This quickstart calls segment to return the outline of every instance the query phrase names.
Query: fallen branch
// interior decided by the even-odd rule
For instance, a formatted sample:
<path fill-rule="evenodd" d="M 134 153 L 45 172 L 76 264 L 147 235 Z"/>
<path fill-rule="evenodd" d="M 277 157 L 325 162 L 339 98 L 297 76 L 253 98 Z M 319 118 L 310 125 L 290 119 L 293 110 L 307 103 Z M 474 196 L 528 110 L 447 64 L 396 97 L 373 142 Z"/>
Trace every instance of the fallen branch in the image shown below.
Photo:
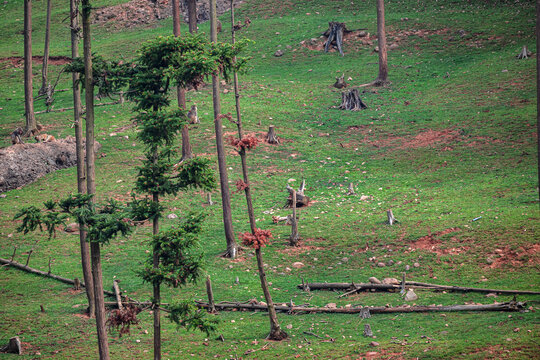
<path fill-rule="evenodd" d="M 302 285 L 303 284 L 298 285 L 298 288 L 303 288 L 303 286 L 307 286 L 312 290 L 337 290 L 348 291 L 351 293 L 358 292 L 364 290 L 375 290 L 388 291 L 401 290 L 401 285 L 383 284 L 359 283 L 361 284 L 349 283 L 309 283 Z M 405 286 L 409 288 L 425 289 L 430 290 L 472 292 L 510 294 L 517 294 L 540 295 L 539 291 L 514 290 L 488 289 L 457 286 L 450 286 L 417 282 L 413 281 L 406 281 Z"/>
<path fill-rule="evenodd" d="M 365 309 L 369 309 L 370 314 L 387 313 L 406 313 L 429 312 L 444 312 L 467 311 L 518 311 L 524 309 L 526 304 L 522 302 L 511 301 L 505 303 L 466 305 L 432 306 L 410 306 L 388 307 L 384 306 L 374 307 L 358 307 L 340 308 L 318 307 L 294 306 L 275 305 L 275 311 L 285 312 L 289 314 L 310 313 L 329 313 L 354 314 L 365 313 Z M 214 305 L 217 310 L 227 311 L 235 311 L 239 310 L 250 311 L 267 311 L 267 305 L 258 303 L 221 302 Z M 209 309 L 209 304 L 201 301 L 195 301 L 195 305 L 200 308 Z"/>
<path fill-rule="evenodd" d="M 29 273 L 46 277 L 65 283 L 71 285 L 75 285 L 76 284 L 75 280 L 70 279 L 66 278 L 46 272 L 26 266 L 22 264 L 15 261 L 11 261 L 6 259 L 0 258 L 0 264 L 6 266 L 10 266 L 17 269 L 25 271 Z M 111 296 L 115 296 L 114 292 L 104 290 L 104 294 Z M 80 286 L 85 287 L 85 284 L 82 282 L 80 282 Z"/>

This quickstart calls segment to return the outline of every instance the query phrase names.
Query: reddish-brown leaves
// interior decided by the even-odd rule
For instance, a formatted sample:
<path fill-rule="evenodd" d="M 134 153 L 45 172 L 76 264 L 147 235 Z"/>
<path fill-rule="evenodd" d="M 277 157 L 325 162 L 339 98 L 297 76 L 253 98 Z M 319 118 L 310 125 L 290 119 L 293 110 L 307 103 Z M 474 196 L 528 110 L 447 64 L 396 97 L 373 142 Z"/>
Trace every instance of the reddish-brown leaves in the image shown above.
<path fill-rule="evenodd" d="M 130 332 L 130 326 L 133 324 L 138 324 L 140 319 L 137 319 L 137 315 L 140 311 L 139 307 L 127 304 L 122 310 L 116 309 L 111 311 L 108 319 L 106 323 L 109 329 L 110 330 L 114 329 L 118 330 L 120 337 L 125 334 Z"/>
<path fill-rule="evenodd" d="M 235 184 L 236 185 L 237 191 L 235 191 L 235 193 L 239 193 L 243 191 L 249 187 L 249 185 L 240 179 L 238 179 Z"/>
<path fill-rule="evenodd" d="M 259 142 L 259 139 L 253 136 L 249 136 L 245 137 L 240 140 L 231 136 L 229 139 L 229 143 L 233 146 L 237 148 L 239 150 L 243 148 L 244 149 L 250 150 L 256 148 Z"/>
<path fill-rule="evenodd" d="M 265 246 L 273 237 L 273 236 L 270 230 L 256 229 L 254 235 L 248 232 L 242 233 L 238 236 L 244 246 L 247 246 L 255 249 L 259 249 Z"/>

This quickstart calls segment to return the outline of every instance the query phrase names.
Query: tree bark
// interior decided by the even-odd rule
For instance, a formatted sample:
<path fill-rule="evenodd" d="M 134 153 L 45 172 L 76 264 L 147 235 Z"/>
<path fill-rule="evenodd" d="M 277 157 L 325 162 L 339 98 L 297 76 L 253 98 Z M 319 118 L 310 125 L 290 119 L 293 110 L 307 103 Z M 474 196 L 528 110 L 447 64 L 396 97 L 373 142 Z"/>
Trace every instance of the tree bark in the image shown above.
<path fill-rule="evenodd" d="M 83 133 L 81 115 L 82 107 L 80 93 L 79 74 L 73 71 L 72 76 L 73 102 L 76 146 L 77 170 L 77 187 L 79 193 L 86 193 L 86 184 L 83 142 Z M 79 232 L 81 255 L 81 262 L 87 297 L 89 306 L 88 310 L 90 318 L 95 316 L 94 288 L 90 261 L 89 246 L 86 240 L 86 232 L 82 224 L 79 224 Z M 70 16 L 71 38 L 71 46 L 72 58 L 77 58 L 79 55 L 78 47 L 79 39 L 79 31 L 78 4 L 77 0 L 70 0 Z"/>
<path fill-rule="evenodd" d="M 193 158 L 192 148 L 191 148 L 189 136 L 189 128 L 187 124 L 185 124 L 182 129 L 182 154 L 181 161 L 185 161 L 185 160 Z"/>
<path fill-rule="evenodd" d="M 173 30 L 174 36 L 179 37 L 181 36 L 180 8 L 179 0 L 172 0 L 172 8 L 173 26 Z M 186 109 L 186 90 L 180 87 L 177 87 L 177 96 L 178 106 L 182 109 Z"/>
<path fill-rule="evenodd" d="M 189 32 L 193 34 L 198 32 L 197 31 L 197 15 L 196 0 L 187 0 L 188 21 L 189 23 Z"/>
<path fill-rule="evenodd" d="M 223 136 L 222 121 L 220 117 L 221 111 L 219 89 L 219 77 L 213 73 L 212 78 L 212 90 L 213 96 L 214 118 L 218 163 L 222 201 L 223 217 L 224 227 L 227 246 L 226 257 L 235 258 L 237 254 L 237 245 L 234 236 L 232 221 L 230 198 L 230 194 L 228 184 L 228 177 L 226 164 L 226 160 L 223 142 Z M 210 0 L 211 42 L 217 42 L 217 29 L 216 0 Z"/>
<path fill-rule="evenodd" d="M 351 89 L 353 90 L 346 91 L 342 93 L 342 100 L 339 109 L 344 110 L 357 111 L 362 110 L 368 107 L 364 104 L 359 95 L 358 89 Z"/>
<path fill-rule="evenodd" d="M 271 144 L 279 144 L 279 140 L 275 132 L 275 126 L 270 124 L 269 129 L 266 137 L 266 141 Z"/>
<path fill-rule="evenodd" d="M 214 300 L 212 286 L 210 276 L 207 276 L 206 283 L 206 287 L 208 299 L 208 305 L 209 303 L 208 311 L 211 313 L 215 313 L 216 311 L 214 305 Z"/>
<path fill-rule="evenodd" d="M 160 283 L 153 285 L 153 317 L 154 325 L 153 323 L 154 331 L 153 339 L 154 343 L 154 360 L 161 360 L 161 334 L 160 311 L 160 304 L 161 300 L 160 291 Z M 153 266 L 155 269 L 159 267 L 159 256 L 158 249 L 153 249 Z M 159 232 L 159 218 L 153 218 L 153 235 L 157 235 Z M 155 203 L 159 203 L 159 194 L 153 192 L 153 200 Z M 157 152 L 154 155 L 154 162 L 157 158 Z"/>
<path fill-rule="evenodd" d="M 83 45 L 84 49 L 85 81 L 86 117 L 86 157 L 87 191 L 88 194 L 95 194 L 96 190 L 95 179 L 95 163 L 94 140 L 94 90 L 92 68 L 91 37 L 90 29 L 91 23 L 90 15 L 91 11 L 90 0 L 82 0 Z M 101 360 L 110 360 L 108 341 L 106 329 L 106 319 L 104 303 L 100 249 L 100 244 L 95 242 L 91 242 L 90 247 L 92 274 L 94 286 L 95 307 L 99 354 Z"/>
<path fill-rule="evenodd" d="M 379 86 L 383 86 L 388 84 L 388 75 L 387 52 L 387 48 L 385 30 L 385 19 L 384 4 L 384 0 L 377 0 L 377 30 L 379 53 L 379 73 L 377 78 L 374 83 L 374 85 Z"/>
<path fill-rule="evenodd" d="M 538 55 L 538 49 L 540 49 L 540 0 L 537 0 L 536 5 L 536 48 L 537 54 L 536 58 L 537 82 L 537 129 L 540 128 L 540 70 L 540 61 Z M 537 159 L 540 158 L 540 137 L 537 136 Z M 537 179 L 540 180 L 540 161 L 537 165 L 538 176 Z"/>
<path fill-rule="evenodd" d="M 49 85 L 48 82 L 48 65 L 50 42 L 51 15 L 52 0 L 47 0 L 46 26 L 45 31 L 45 37 L 44 52 L 42 68 L 42 82 L 41 87 L 38 93 L 39 95 L 46 94 Z"/>
<path fill-rule="evenodd" d="M 295 192 L 293 188 L 293 191 L 291 195 L 292 199 L 292 209 L 291 228 L 290 245 L 293 246 L 297 246 L 298 244 L 299 237 L 298 232 L 298 227 L 296 211 L 296 204 L 297 206 L 296 197 L 296 190 Z"/>
<path fill-rule="evenodd" d="M 32 66 L 32 46 L 31 42 L 32 34 L 32 16 L 31 12 L 32 6 L 31 0 L 24 0 L 24 77 L 25 101 L 26 135 L 31 135 L 37 128 L 37 123 L 35 118 L 33 102 L 33 89 Z"/>

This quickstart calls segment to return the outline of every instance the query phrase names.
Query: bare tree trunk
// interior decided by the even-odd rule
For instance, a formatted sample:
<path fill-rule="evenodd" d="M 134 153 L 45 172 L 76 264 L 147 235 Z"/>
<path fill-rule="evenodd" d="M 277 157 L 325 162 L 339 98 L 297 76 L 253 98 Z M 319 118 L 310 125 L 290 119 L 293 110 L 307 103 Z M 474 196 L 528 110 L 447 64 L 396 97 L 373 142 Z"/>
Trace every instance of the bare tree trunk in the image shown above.
<path fill-rule="evenodd" d="M 74 113 L 77 165 L 77 187 L 79 193 L 86 193 L 86 184 L 83 142 L 83 134 L 81 118 L 81 110 L 82 108 L 80 95 L 79 74 L 75 72 L 72 73 L 73 91 Z M 81 262 L 87 297 L 89 306 L 88 310 L 90 318 L 95 316 L 95 310 L 94 291 L 90 260 L 89 246 L 86 240 L 86 232 L 81 224 L 79 224 L 80 233 Z M 79 56 L 78 48 L 79 36 L 78 0 L 70 0 L 70 9 L 71 41 L 72 59 Z"/>
<path fill-rule="evenodd" d="M 214 116 L 214 121 L 216 137 L 216 142 L 220 180 L 223 214 L 223 218 L 227 248 L 226 257 L 235 258 L 237 254 L 237 245 L 234 236 L 232 221 L 230 198 L 230 194 L 228 184 L 228 178 L 223 140 L 223 136 L 222 121 L 220 117 L 221 109 L 219 91 L 219 77 L 213 73 L 212 81 Z M 217 42 L 217 33 L 216 0 L 210 0 L 211 42 Z"/>
<path fill-rule="evenodd" d="M 161 334 L 160 311 L 160 284 L 153 284 L 153 302 L 154 340 L 154 360 L 161 360 Z M 159 255 L 157 249 L 153 249 L 153 266 L 156 270 L 159 266 Z M 156 216 L 153 221 L 153 235 L 157 235 L 159 232 L 159 220 Z M 155 203 L 159 203 L 159 196 L 157 193 L 153 193 L 153 200 Z M 157 152 L 154 155 L 154 162 L 157 158 Z"/>
<path fill-rule="evenodd" d="M 377 30 L 378 36 L 379 58 L 379 73 L 377 78 L 374 83 L 374 85 L 383 86 L 388 84 L 388 79 L 387 48 L 386 42 L 385 25 L 384 0 L 377 0 Z"/>
<path fill-rule="evenodd" d="M 36 130 L 37 126 L 34 112 L 33 99 L 33 90 L 32 67 L 32 43 L 31 45 L 32 21 L 31 9 L 32 7 L 31 0 L 24 0 L 24 77 L 25 99 L 26 135 L 31 135 Z"/>
<path fill-rule="evenodd" d="M 182 129 L 182 154 L 181 161 L 185 161 L 185 160 L 193 158 L 192 148 L 191 147 L 189 137 L 189 129 L 188 124 L 185 124 Z"/>
<path fill-rule="evenodd" d="M 298 231 L 297 215 L 296 210 L 297 206 L 296 197 L 296 190 L 295 192 L 293 188 L 292 199 L 292 209 L 291 228 L 290 245 L 293 246 L 297 246 L 299 238 Z"/>
<path fill-rule="evenodd" d="M 537 0 L 536 7 L 536 42 L 537 48 L 536 46 L 537 52 L 536 58 L 537 78 L 537 129 L 540 129 L 540 61 L 538 57 L 538 49 L 540 49 L 540 0 Z M 537 136 L 537 155 L 540 156 L 540 138 Z M 538 168 L 538 179 L 540 182 L 540 162 L 537 164 Z"/>
<path fill-rule="evenodd" d="M 180 9 L 179 0 L 172 0 L 172 6 L 173 26 L 173 30 L 174 36 L 179 37 L 181 36 Z M 186 110 L 186 102 L 185 89 L 181 88 L 182 87 L 177 87 L 177 94 L 178 106 L 182 109 Z"/>
<path fill-rule="evenodd" d="M 193 34 L 193 33 L 197 33 L 197 15 L 196 0 L 187 0 L 188 19 L 189 23 L 189 32 Z"/>
<path fill-rule="evenodd" d="M 95 194 L 96 190 L 95 179 L 94 126 L 94 90 L 92 68 L 91 37 L 90 30 L 90 18 L 91 6 L 89 0 L 82 0 L 82 12 L 83 34 L 85 77 L 86 120 L 86 155 L 87 189 L 87 194 Z M 106 318 L 104 303 L 100 249 L 100 244 L 96 242 L 91 242 L 90 247 L 92 273 L 94 285 L 94 290 L 97 334 L 98 338 L 99 355 L 101 360 L 110 360 L 108 341 L 105 324 Z"/>
<path fill-rule="evenodd" d="M 47 9 L 46 20 L 45 37 L 44 52 L 42 68 L 42 84 L 40 89 L 38 93 L 39 95 L 46 94 L 48 86 L 49 86 L 48 81 L 48 65 L 50 42 L 51 13 L 52 2 L 51 0 L 47 0 Z"/>

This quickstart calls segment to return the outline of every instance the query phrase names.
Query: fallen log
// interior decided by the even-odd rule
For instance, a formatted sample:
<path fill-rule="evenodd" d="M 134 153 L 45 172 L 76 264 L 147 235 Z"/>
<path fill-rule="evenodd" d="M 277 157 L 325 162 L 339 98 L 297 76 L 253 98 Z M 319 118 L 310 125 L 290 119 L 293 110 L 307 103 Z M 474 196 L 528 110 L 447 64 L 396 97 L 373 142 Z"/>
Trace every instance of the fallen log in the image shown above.
<path fill-rule="evenodd" d="M 275 305 L 276 311 L 285 312 L 289 314 L 312 313 L 325 313 L 356 314 L 365 313 L 365 309 L 369 309 L 370 314 L 393 313 L 441 312 L 472 311 L 519 311 L 525 308 L 526 303 L 514 301 L 490 304 L 462 305 L 434 306 L 408 306 L 388 307 L 384 306 L 374 307 L 354 307 L 344 308 L 294 306 Z M 239 310 L 250 311 L 267 311 L 267 305 L 258 303 L 221 302 L 214 304 L 216 310 L 229 311 L 235 311 Z M 200 308 L 208 309 L 209 304 L 201 301 L 195 301 L 195 305 Z"/>
<path fill-rule="evenodd" d="M 354 283 L 315 283 L 301 284 L 296 287 L 303 289 L 303 286 L 307 286 L 312 290 L 335 290 L 350 291 L 351 293 L 366 290 L 372 290 L 392 291 L 401 289 L 401 285 L 383 284 L 360 283 L 358 284 Z M 444 291 L 478 292 L 483 293 L 515 294 L 530 295 L 540 295 L 540 291 L 514 290 L 490 289 L 455 286 L 450 286 L 426 283 L 411 281 L 406 281 L 404 286 L 411 288 Z"/>
<path fill-rule="evenodd" d="M 66 278 L 43 271 L 29 267 L 15 261 L 11 261 L 6 259 L 0 258 L 0 263 L 4 266 L 9 266 L 33 274 L 50 278 L 70 285 L 76 285 L 76 281 L 71 279 Z M 114 292 L 104 290 L 105 295 L 116 297 Z M 80 282 L 77 278 L 77 282 L 81 287 L 85 287 L 84 282 Z"/>

